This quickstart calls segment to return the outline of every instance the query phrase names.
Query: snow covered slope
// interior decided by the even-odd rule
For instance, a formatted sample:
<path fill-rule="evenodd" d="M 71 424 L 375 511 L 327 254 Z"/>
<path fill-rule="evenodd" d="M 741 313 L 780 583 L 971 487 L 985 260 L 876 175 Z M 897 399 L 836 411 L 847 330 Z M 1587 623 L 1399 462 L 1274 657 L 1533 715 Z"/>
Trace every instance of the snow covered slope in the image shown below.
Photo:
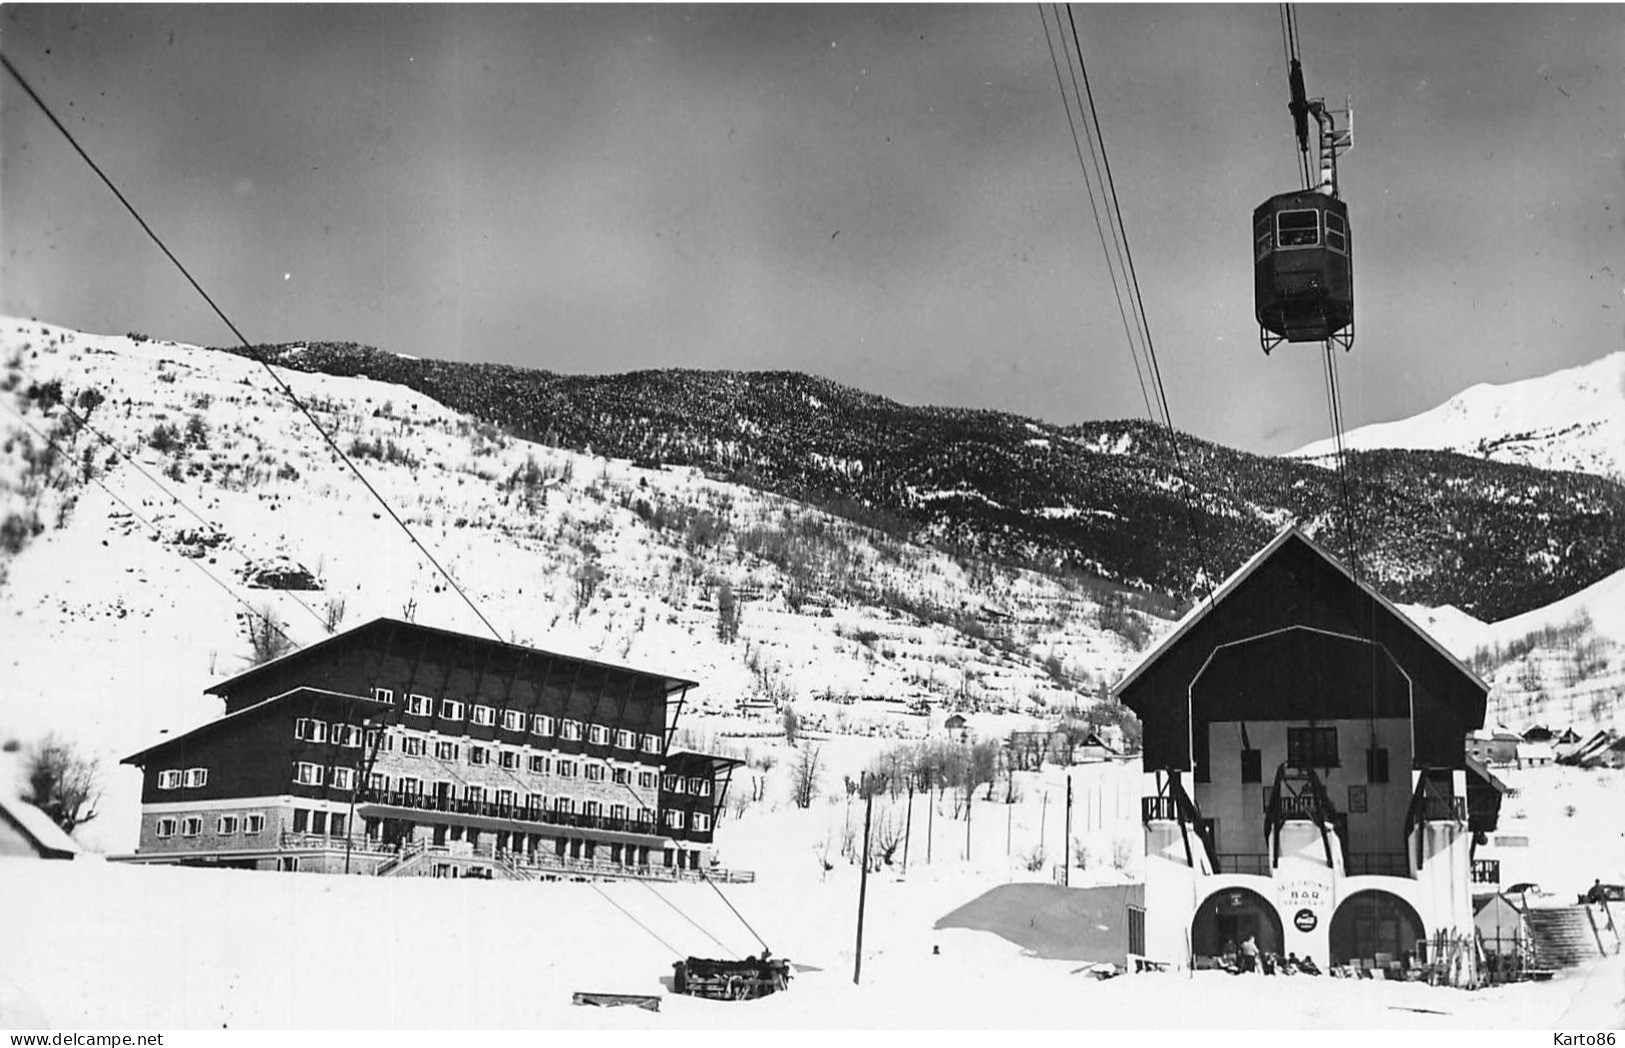
<path fill-rule="evenodd" d="M 1437 407 L 1407 419 L 1361 427 L 1344 435 L 1347 448 L 1359 450 L 1386 448 L 1444 450 L 1547 469 L 1577 471 L 1625 481 L 1625 350 L 1588 364 L 1530 379 L 1498 385 L 1481 384 L 1471 387 Z M 1334 453 L 1333 440 L 1315 442 L 1290 453 L 1296 457 L 1316 457 Z"/>
<path fill-rule="evenodd" d="M 650 469 L 515 439 L 404 388 L 367 379 L 287 371 L 286 380 L 507 639 L 701 680 L 684 722 L 747 734 L 775 732 L 775 709 L 794 704 L 807 727 L 893 740 L 919 737 L 952 706 L 1027 721 L 1044 709 L 1086 700 L 1136 656 L 1130 639 L 1100 627 L 1100 593 L 1079 583 L 947 556 L 776 496 L 711 479 L 689 468 Z M 116 759 L 220 713 L 202 689 L 245 666 L 247 606 L 267 609 L 301 645 L 325 636 L 329 616 L 348 627 L 384 614 L 478 634 L 486 629 L 254 362 L 241 356 L 137 338 L 87 335 L 36 322 L 0 322 L 0 741 L 63 733 L 103 760 L 110 790 L 101 816 L 80 835 L 91 844 L 122 851 L 134 846 L 138 777 Z M 737 639 L 718 636 L 725 591 L 739 610 Z M 1142 643 L 1167 625 L 1128 612 Z M 57 398 L 75 407 L 106 440 L 77 428 Z M 269 589 L 306 577 L 315 590 Z M 910 713 L 909 702 L 931 702 L 931 717 Z"/>

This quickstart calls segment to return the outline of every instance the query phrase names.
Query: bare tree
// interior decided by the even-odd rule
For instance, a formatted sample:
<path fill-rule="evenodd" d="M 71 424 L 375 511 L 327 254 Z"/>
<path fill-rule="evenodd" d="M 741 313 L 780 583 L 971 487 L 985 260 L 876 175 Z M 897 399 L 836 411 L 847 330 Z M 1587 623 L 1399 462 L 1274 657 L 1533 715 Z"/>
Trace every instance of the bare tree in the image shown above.
<path fill-rule="evenodd" d="M 250 651 L 247 660 L 251 666 L 258 666 L 290 653 L 295 646 L 274 618 L 274 613 L 270 605 L 264 604 L 254 610 L 247 623 Z"/>
<path fill-rule="evenodd" d="M 793 706 L 785 705 L 782 715 L 782 724 L 787 743 L 794 746 L 800 737 L 801 719 Z"/>
<path fill-rule="evenodd" d="M 817 795 L 821 771 L 821 748 L 810 746 L 802 750 L 796 765 L 792 770 L 793 801 L 798 808 L 805 809 L 809 807 L 813 798 Z"/>
<path fill-rule="evenodd" d="M 726 643 L 731 643 L 738 637 L 740 621 L 740 609 L 738 600 L 731 585 L 727 580 L 722 580 L 719 585 L 716 599 L 718 616 L 717 631 L 719 639 Z"/>
<path fill-rule="evenodd" d="M 894 809 L 889 805 L 880 812 L 874 825 L 871 837 L 871 854 L 877 857 L 877 866 L 882 863 L 889 865 L 893 863 L 896 851 L 901 846 L 904 835 L 902 822 L 895 817 Z"/>
<path fill-rule="evenodd" d="M 346 611 L 346 600 L 342 597 L 334 597 L 328 599 L 324 607 L 324 623 L 328 633 L 335 633 L 345 617 Z"/>
<path fill-rule="evenodd" d="M 71 833 L 76 827 L 92 820 L 98 814 L 95 807 L 100 798 L 99 761 L 82 756 L 72 744 L 51 734 L 32 749 L 27 762 L 27 775 L 30 793 L 23 799 L 41 810 L 66 832 Z"/>

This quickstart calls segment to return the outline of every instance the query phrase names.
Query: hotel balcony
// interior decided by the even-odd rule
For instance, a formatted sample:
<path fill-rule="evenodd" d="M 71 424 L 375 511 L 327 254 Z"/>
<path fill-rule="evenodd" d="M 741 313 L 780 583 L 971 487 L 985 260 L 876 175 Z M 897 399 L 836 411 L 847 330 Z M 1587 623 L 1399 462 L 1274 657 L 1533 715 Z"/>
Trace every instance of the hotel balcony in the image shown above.
<path fill-rule="evenodd" d="M 364 796 L 356 805 L 356 814 L 370 818 L 391 818 L 422 822 L 464 825 L 485 829 L 532 833 L 555 832 L 560 828 L 599 831 L 596 835 L 608 840 L 618 840 L 647 845 L 658 844 L 667 836 L 681 837 L 680 833 L 661 834 L 650 811 L 634 817 L 618 817 L 561 811 L 523 804 L 506 804 L 427 794 L 392 791 Z"/>

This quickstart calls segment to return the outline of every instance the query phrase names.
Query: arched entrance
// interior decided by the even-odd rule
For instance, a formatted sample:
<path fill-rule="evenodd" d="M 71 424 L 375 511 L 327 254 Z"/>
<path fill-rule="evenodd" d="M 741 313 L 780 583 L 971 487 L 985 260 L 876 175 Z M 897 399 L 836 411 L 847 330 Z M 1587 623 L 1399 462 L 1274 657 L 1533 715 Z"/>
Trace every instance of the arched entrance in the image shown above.
<path fill-rule="evenodd" d="M 1378 890 L 1366 890 L 1354 893 L 1341 902 L 1333 916 L 1329 931 L 1329 944 L 1332 964 L 1338 965 L 1361 960 L 1376 960 L 1379 953 L 1385 960 L 1404 961 L 1415 953 L 1417 941 L 1425 938 L 1425 929 L 1415 909 L 1402 898 L 1392 893 Z"/>
<path fill-rule="evenodd" d="M 1260 952 L 1282 954 L 1283 935 L 1281 922 L 1275 907 L 1260 894 L 1245 888 L 1230 888 L 1212 893 L 1198 908 L 1192 921 L 1191 946 L 1193 955 L 1215 957 L 1220 956 L 1226 944 L 1239 945 L 1249 936 L 1255 936 Z"/>

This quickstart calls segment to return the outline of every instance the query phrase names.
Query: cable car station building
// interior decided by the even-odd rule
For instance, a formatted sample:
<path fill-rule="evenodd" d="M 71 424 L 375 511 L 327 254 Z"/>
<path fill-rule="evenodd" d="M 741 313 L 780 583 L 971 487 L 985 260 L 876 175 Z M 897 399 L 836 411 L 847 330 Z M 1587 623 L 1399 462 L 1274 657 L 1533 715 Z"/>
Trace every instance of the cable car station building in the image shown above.
<path fill-rule="evenodd" d="M 1484 721 L 1487 687 L 1453 655 L 1293 525 L 1285 529 L 1200 604 L 1113 691 L 1144 723 L 1144 769 L 1154 774 L 1156 793 L 1141 799 L 1146 845 L 1144 952 L 1150 959 L 1194 966 L 1253 935 L 1261 952 L 1312 958 L 1319 965 L 1404 963 L 1442 932 L 1447 939 L 1474 934 L 1471 861 L 1475 840 L 1494 828 L 1501 795 L 1466 761 L 1465 738 Z"/>
<path fill-rule="evenodd" d="M 224 716 L 123 759 L 143 770 L 142 820 L 138 851 L 123 860 L 307 871 L 518 878 L 572 874 L 682 877 L 708 868 L 715 826 L 735 760 L 669 749 L 685 696 L 696 682 L 566 656 L 390 619 L 378 619 L 239 674 L 207 690 L 225 701 Z"/>

